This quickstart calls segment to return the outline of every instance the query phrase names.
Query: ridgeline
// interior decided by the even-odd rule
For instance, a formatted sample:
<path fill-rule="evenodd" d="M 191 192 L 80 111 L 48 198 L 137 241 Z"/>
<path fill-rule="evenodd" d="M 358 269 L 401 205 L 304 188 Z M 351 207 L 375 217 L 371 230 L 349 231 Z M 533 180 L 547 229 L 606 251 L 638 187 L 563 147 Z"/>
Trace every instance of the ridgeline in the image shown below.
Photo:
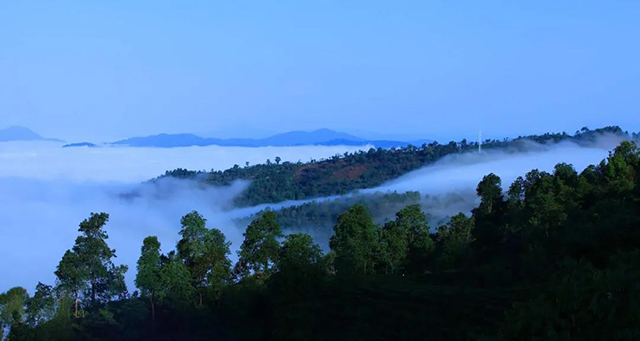
<path fill-rule="evenodd" d="M 193 179 L 199 179 L 213 186 L 227 186 L 237 180 L 251 180 L 251 185 L 235 201 L 236 206 L 252 206 L 265 203 L 274 203 L 290 200 L 300 200 L 335 195 L 345 194 L 358 189 L 373 188 L 407 173 L 433 163 L 448 155 L 476 151 L 479 143 L 463 141 L 444 144 L 434 142 L 420 146 L 408 146 L 404 148 L 374 149 L 339 155 L 323 160 L 312 160 L 306 163 L 280 162 L 279 158 L 273 161 L 267 159 L 265 164 L 236 166 L 226 170 L 198 171 L 182 169 L 169 170 L 161 177 L 169 177 Z M 593 130 L 584 128 L 573 135 L 562 133 L 526 136 L 521 136 L 515 139 L 491 140 L 484 141 L 482 146 L 484 150 L 500 149 L 516 152 L 530 149 L 527 140 L 542 144 L 552 144 L 568 141 L 582 145 L 594 144 L 603 135 L 614 135 L 624 139 L 637 139 L 637 134 L 630 135 L 617 126 L 612 126 Z"/>

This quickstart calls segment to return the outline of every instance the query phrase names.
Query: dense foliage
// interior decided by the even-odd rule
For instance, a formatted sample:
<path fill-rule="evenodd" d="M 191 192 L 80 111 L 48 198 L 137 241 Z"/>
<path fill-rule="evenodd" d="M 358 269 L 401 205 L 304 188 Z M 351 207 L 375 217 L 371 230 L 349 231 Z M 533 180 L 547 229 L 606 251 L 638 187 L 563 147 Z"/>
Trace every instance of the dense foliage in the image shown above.
<path fill-rule="evenodd" d="M 39 284 L 33 297 L 19 286 L 0 295 L 0 320 L 10 340 L 88 339 L 93 340 L 153 339 L 158 340 L 282 340 L 410 340 L 423 339 L 446 340 L 636 340 L 640 338 L 640 170 L 640 151 L 634 142 L 623 142 L 602 162 L 577 173 L 570 164 L 558 164 L 552 173 L 532 170 L 505 189 L 495 174 L 486 175 L 476 188 L 480 203 L 469 215 L 458 214 L 436 229 L 431 229 L 419 204 L 406 206 L 382 226 L 374 221 L 367 207 L 355 203 L 336 218 L 329 252 L 324 255 L 308 233 L 291 234 L 284 238 L 275 213 L 267 210 L 248 226 L 235 268 L 228 259 L 229 245 L 221 231 L 207 227 L 205 219 L 195 211 L 183 217 L 177 251 L 162 255 L 158 239 L 150 236 L 143 241 L 136 280 L 139 290 L 130 295 L 121 279 L 126 268 L 116 266 L 111 262 L 116 253 L 106 245 L 106 214 L 94 214 L 80 225 L 80 234 L 73 248 L 64 255 L 56 273 L 58 281 L 55 287 Z"/>
<path fill-rule="evenodd" d="M 333 235 L 333 227 L 339 215 L 350 207 L 357 203 L 365 207 L 372 213 L 372 217 L 376 223 L 382 224 L 394 217 L 396 212 L 406 206 L 428 202 L 428 197 L 423 197 L 417 192 L 397 193 L 393 192 L 387 193 L 377 192 L 370 194 L 357 194 L 321 201 L 313 201 L 299 205 L 283 207 L 275 211 L 279 223 L 284 231 L 293 232 L 305 232 L 313 235 L 317 242 L 322 245 L 328 245 L 329 238 Z M 261 211 L 238 220 L 238 224 L 245 226 L 263 214 L 266 211 Z"/>
<path fill-rule="evenodd" d="M 311 160 L 307 163 L 281 162 L 280 158 L 276 158 L 275 162 L 268 160 L 263 164 L 241 167 L 236 165 L 232 168 L 222 171 L 213 170 L 209 172 L 180 169 L 166 172 L 165 176 L 180 178 L 197 178 L 216 186 L 226 186 L 237 180 L 251 180 L 250 187 L 236 199 L 236 205 L 249 206 L 265 203 L 274 203 L 290 200 L 299 200 L 347 193 L 354 190 L 375 187 L 387 181 L 437 161 L 450 154 L 472 151 L 478 149 L 478 142 L 463 141 L 444 144 L 435 142 L 418 147 L 409 145 L 405 148 L 397 148 L 385 149 L 381 148 L 335 156 L 326 160 Z M 523 150 L 531 147 L 530 141 L 547 144 L 568 141 L 580 144 L 593 143 L 605 134 L 611 134 L 627 138 L 631 138 L 618 127 L 606 127 L 601 129 L 591 130 L 584 128 L 573 135 L 564 133 L 527 136 L 511 139 L 483 141 L 482 149 L 489 150 L 498 148 L 513 151 Z"/>

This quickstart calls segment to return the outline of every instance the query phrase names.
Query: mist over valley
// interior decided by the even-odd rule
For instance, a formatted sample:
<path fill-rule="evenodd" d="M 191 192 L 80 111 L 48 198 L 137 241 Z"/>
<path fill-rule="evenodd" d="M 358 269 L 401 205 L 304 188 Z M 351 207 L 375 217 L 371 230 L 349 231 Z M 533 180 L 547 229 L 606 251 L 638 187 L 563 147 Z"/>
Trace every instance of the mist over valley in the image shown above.
<path fill-rule="evenodd" d="M 123 147 L 89 148 L 60 148 L 60 142 L 0 142 L 0 199 L 5 203 L 0 211 L 0 238 L 8 243 L 0 251 L 0 256 L 14 261 L 0 265 L 0 271 L 11 275 L 0 280 L 0 289 L 17 283 L 31 289 L 39 279 L 54 282 L 53 269 L 77 232 L 78 223 L 92 212 L 109 212 L 111 216 L 107 229 L 112 247 L 118 250 L 118 260 L 135 270 L 140 240 L 149 235 L 157 235 L 167 252 L 177 243 L 180 218 L 195 209 L 208 219 L 208 225 L 222 230 L 231 242 L 232 260 L 242 241 L 242 233 L 251 219 L 264 210 L 292 209 L 308 203 L 334 203 L 330 213 L 317 220 L 283 221 L 286 233 L 310 232 L 326 250 L 336 217 L 353 203 L 370 201 L 384 193 L 403 195 L 407 192 L 418 192 L 418 198 L 400 198 L 398 203 L 384 209 L 373 206 L 372 214 L 380 224 L 390 220 L 400 208 L 412 203 L 419 203 L 428 215 L 433 232 L 451 216 L 461 212 L 468 214 L 479 202 L 474 189 L 483 176 L 493 172 L 501 177 L 505 186 L 532 169 L 550 172 L 558 162 L 572 163 L 578 171 L 605 158 L 622 137 L 613 135 L 601 135 L 582 146 L 574 142 L 546 143 L 527 142 L 526 147 L 486 149 L 480 154 L 473 148 L 465 152 L 450 154 L 435 162 L 375 187 L 352 191 L 345 194 L 238 207 L 237 200 L 249 188 L 252 180 L 238 180 L 224 186 L 207 184 L 205 174 L 190 179 L 163 177 L 153 182 L 146 182 L 167 170 L 182 167 L 193 169 L 227 169 L 246 162 L 252 165 L 280 157 L 282 163 L 326 159 L 348 152 L 357 154 L 362 148 L 347 146 L 318 146 L 250 148 L 230 147 L 143 148 Z M 20 256 L 25 247 L 37 250 L 27 257 Z M 127 274 L 127 282 L 133 287 L 134 270 Z"/>

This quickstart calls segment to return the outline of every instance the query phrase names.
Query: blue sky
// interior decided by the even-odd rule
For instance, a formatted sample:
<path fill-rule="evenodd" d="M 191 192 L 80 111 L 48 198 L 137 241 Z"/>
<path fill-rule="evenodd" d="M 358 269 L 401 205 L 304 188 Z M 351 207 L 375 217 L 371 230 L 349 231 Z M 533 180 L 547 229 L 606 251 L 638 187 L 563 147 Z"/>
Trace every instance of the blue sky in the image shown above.
<path fill-rule="evenodd" d="M 226 137 L 261 136 L 284 131 L 325 127 L 355 133 L 373 132 L 417 136 L 444 140 L 475 136 L 480 128 L 486 137 L 498 137 L 618 124 L 627 130 L 640 131 L 640 1 L 632 1 L 157 1 L 0 1 L 0 126 L 25 125 L 44 135 L 72 140 L 100 141 L 163 132 L 191 132 Z"/>

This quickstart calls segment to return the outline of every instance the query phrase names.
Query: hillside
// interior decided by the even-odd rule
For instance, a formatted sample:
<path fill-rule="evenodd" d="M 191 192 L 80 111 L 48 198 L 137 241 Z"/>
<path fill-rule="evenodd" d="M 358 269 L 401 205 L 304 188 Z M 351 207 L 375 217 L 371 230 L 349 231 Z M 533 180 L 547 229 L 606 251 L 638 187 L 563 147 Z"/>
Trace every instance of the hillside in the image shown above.
<path fill-rule="evenodd" d="M 478 143 L 463 141 L 444 144 L 434 142 L 417 147 L 411 145 L 407 147 L 386 149 L 381 148 L 335 156 L 326 160 L 313 160 L 307 163 L 292 163 L 267 160 L 265 164 L 241 167 L 237 165 L 227 170 L 207 172 L 178 169 L 166 172 L 163 177 L 198 178 L 213 186 L 227 186 L 237 180 L 251 180 L 251 186 L 235 201 L 238 206 L 249 206 L 265 203 L 274 203 L 289 200 L 299 200 L 347 193 L 358 189 L 371 188 L 432 163 L 449 154 L 477 151 Z M 523 136 L 513 139 L 483 141 L 483 150 L 502 149 L 516 152 L 530 149 L 528 141 L 549 144 L 569 141 L 580 144 L 595 143 L 597 138 L 613 134 L 618 138 L 625 139 L 634 138 L 617 126 L 592 130 L 584 129 L 572 135 L 563 133 Z"/>

